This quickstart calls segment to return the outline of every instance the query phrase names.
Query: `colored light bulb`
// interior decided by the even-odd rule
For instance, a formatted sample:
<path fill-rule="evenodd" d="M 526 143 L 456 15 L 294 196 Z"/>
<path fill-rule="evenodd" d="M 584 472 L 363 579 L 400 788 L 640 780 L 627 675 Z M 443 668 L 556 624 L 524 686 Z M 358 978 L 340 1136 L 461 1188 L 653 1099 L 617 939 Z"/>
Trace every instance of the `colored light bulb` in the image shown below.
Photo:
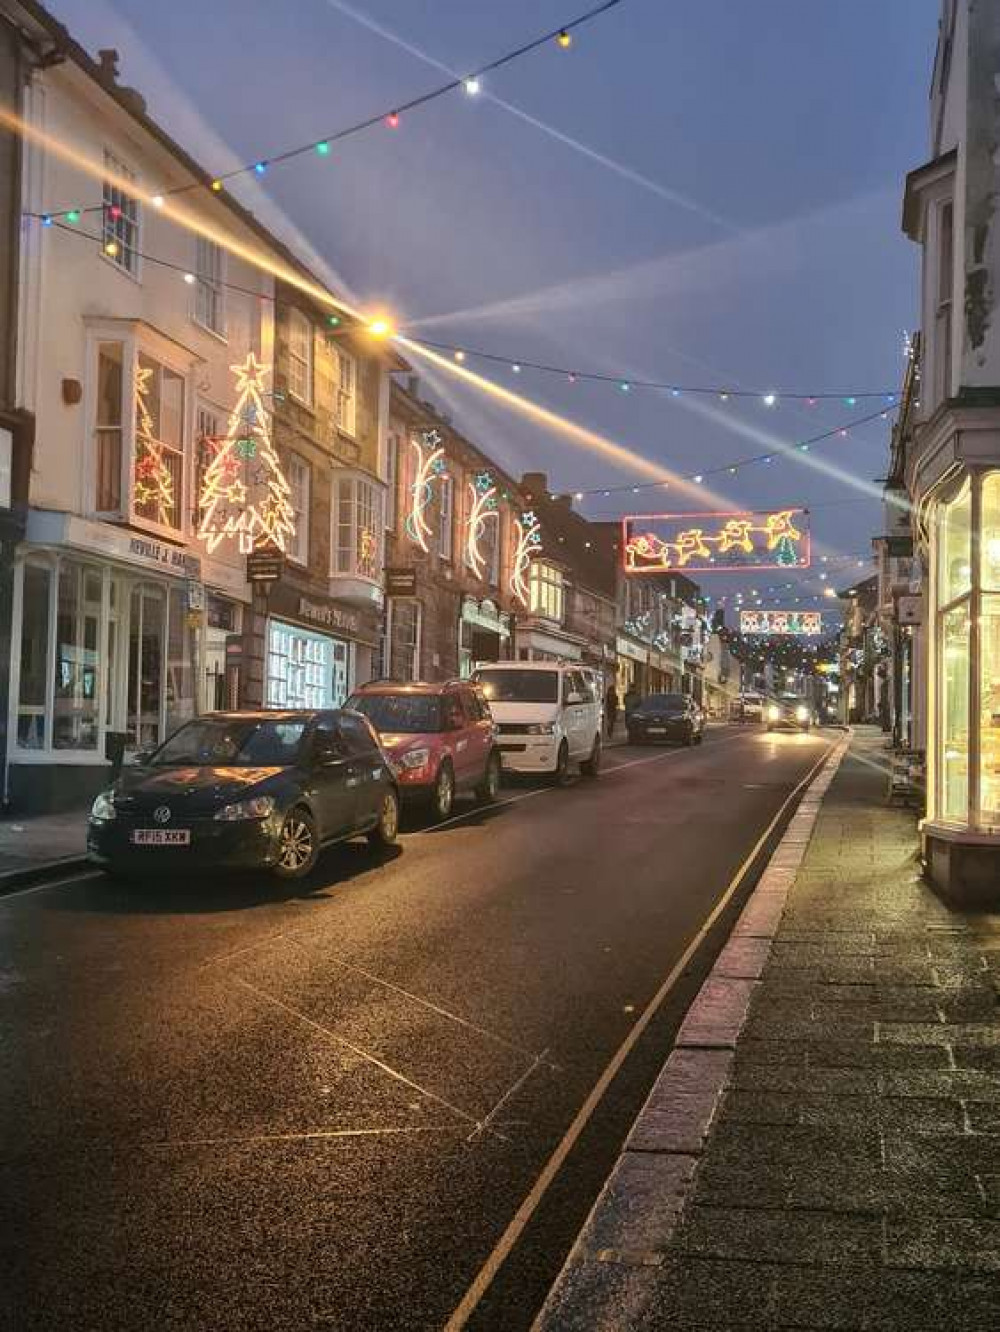
<path fill-rule="evenodd" d="M 80 221 L 81 213 L 79 209 L 73 209 L 66 213 L 66 220 L 70 223 L 76 223 Z"/>
<path fill-rule="evenodd" d="M 387 127 L 394 129 L 398 127 L 399 123 L 399 114 L 394 111 L 388 114 L 385 121 Z"/>
<path fill-rule="evenodd" d="M 211 187 L 212 191 L 217 193 L 222 191 L 223 187 L 223 182 L 217 178 L 212 180 Z"/>
<path fill-rule="evenodd" d="M 555 39 L 558 46 L 562 49 L 568 49 L 572 43 L 572 36 L 567 30 L 560 30 Z"/>
<path fill-rule="evenodd" d="M 330 143 L 324 140 L 316 143 L 315 148 L 317 155 L 322 156 L 328 156 L 330 153 Z"/>
<path fill-rule="evenodd" d="M 254 164 L 254 172 L 260 176 L 264 175 L 267 169 L 267 163 L 263 161 L 259 161 Z"/>

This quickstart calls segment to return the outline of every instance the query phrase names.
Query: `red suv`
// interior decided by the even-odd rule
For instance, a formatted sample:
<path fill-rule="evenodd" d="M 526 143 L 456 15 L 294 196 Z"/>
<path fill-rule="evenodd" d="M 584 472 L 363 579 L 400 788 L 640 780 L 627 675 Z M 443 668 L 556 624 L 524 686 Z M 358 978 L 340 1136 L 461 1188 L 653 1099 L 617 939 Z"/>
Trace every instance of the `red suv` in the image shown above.
<path fill-rule="evenodd" d="M 357 689 L 345 706 L 365 715 L 379 733 L 379 738 L 395 769 L 403 800 L 420 800 L 429 804 L 435 819 L 449 818 L 456 793 L 472 791 L 484 802 L 495 801 L 500 787 L 501 760 L 496 741 L 497 729 L 482 691 L 468 681 L 450 681 L 444 684 L 406 683 L 388 680 L 371 682 Z"/>

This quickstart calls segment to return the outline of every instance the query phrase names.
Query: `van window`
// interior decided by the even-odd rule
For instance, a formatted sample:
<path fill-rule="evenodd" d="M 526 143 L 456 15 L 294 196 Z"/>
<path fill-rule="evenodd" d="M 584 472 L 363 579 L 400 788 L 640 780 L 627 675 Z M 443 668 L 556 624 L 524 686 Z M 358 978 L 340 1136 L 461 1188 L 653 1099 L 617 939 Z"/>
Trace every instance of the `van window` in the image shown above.
<path fill-rule="evenodd" d="M 587 694 L 581 673 L 577 671 L 567 671 L 564 676 L 563 697 L 564 702 L 568 702 L 571 695 L 587 698 Z"/>
<path fill-rule="evenodd" d="M 481 686 L 488 702 L 557 703 L 559 698 L 559 676 L 557 670 L 483 669 L 474 673 L 473 680 Z"/>

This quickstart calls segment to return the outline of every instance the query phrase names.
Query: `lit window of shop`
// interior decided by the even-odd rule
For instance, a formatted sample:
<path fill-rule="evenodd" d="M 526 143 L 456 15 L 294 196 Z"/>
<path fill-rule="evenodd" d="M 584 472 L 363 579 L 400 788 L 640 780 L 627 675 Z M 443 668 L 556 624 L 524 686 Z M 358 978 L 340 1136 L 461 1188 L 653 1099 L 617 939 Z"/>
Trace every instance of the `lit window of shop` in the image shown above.
<path fill-rule="evenodd" d="M 979 634 L 980 673 L 980 818 L 983 825 L 1000 826 L 1000 472 L 992 472 L 982 482 L 982 518 L 980 550 L 982 591 Z"/>
<path fill-rule="evenodd" d="M 333 573 L 377 581 L 381 568 L 382 532 L 382 496 L 380 486 L 364 476 L 349 474 L 337 478 L 334 490 L 333 521 Z"/>
<path fill-rule="evenodd" d="M 268 708 L 319 709 L 339 706 L 346 700 L 350 685 L 350 644 L 343 640 L 279 621 L 272 621 L 269 627 L 266 699 Z"/>
<path fill-rule="evenodd" d="M 389 674 L 393 679 L 409 681 L 418 679 L 420 675 L 420 644 L 421 610 L 420 603 L 415 600 L 398 599 L 391 602 L 390 623 L 390 653 Z"/>
<path fill-rule="evenodd" d="M 562 623 L 564 615 L 564 579 L 561 571 L 541 560 L 534 560 L 529 568 L 529 609 L 531 614 Z"/>
<path fill-rule="evenodd" d="M 135 518 L 175 530 L 183 528 L 184 496 L 184 431 L 185 385 L 182 376 L 140 350 L 136 380 L 135 455 L 133 473 L 133 512 Z"/>

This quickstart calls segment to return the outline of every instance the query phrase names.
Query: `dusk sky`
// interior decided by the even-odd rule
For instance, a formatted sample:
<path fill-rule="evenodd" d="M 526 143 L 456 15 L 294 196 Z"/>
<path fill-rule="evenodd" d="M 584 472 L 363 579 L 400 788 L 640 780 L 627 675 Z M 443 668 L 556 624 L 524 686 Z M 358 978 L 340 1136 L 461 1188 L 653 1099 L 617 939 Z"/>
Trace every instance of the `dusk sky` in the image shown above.
<path fill-rule="evenodd" d="M 414 336 L 626 377 L 781 391 L 860 391 L 898 388 L 904 335 L 916 320 L 916 252 L 898 229 L 903 176 L 927 157 L 927 98 L 939 0 L 757 0 L 700 0 L 695 4 L 627 0 L 579 32 L 569 52 L 549 45 L 489 77 L 478 99 L 457 92 L 405 117 L 396 132 L 379 127 L 345 141 L 327 161 L 310 156 L 234 186 L 234 192 L 297 246 L 307 240 L 362 305 L 385 305 Z M 196 0 L 54 0 L 53 9 L 86 48 L 119 47 L 123 80 L 146 94 L 150 112 L 211 170 L 219 171 L 325 135 L 441 83 L 443 66 L 459 74 L 582 12 L 586 0 L 296 0 L 284 6 Z M 864 414 L 868 404 L 774 407 L 583 384 L 482 366 L 508 386 L 686 475 L 796 442 Z M 881 522 L 877 487 L 862 487 L 884 473 L 888 422 L 877 421 L 794 459 L 750 467 L 716 485 L 734 507 L 809 504 L 818 552 L 865 552 Z M 422 371 L 426 392 L 478 443 L 511 471 L 545 470 L 553 490 L 571 491 L 644 479 L 536 427 L 438 372 L 432 383 Z M 593 517 L 620 513 L 618 500 L 593 497 L 581 507 Z M 788 597 L 821 589 L 819 563 Z M 863 570 L 830 565 L 839 587 Z M 715 575 L 702 581 L 710 594 L 736 586 Z"/>

